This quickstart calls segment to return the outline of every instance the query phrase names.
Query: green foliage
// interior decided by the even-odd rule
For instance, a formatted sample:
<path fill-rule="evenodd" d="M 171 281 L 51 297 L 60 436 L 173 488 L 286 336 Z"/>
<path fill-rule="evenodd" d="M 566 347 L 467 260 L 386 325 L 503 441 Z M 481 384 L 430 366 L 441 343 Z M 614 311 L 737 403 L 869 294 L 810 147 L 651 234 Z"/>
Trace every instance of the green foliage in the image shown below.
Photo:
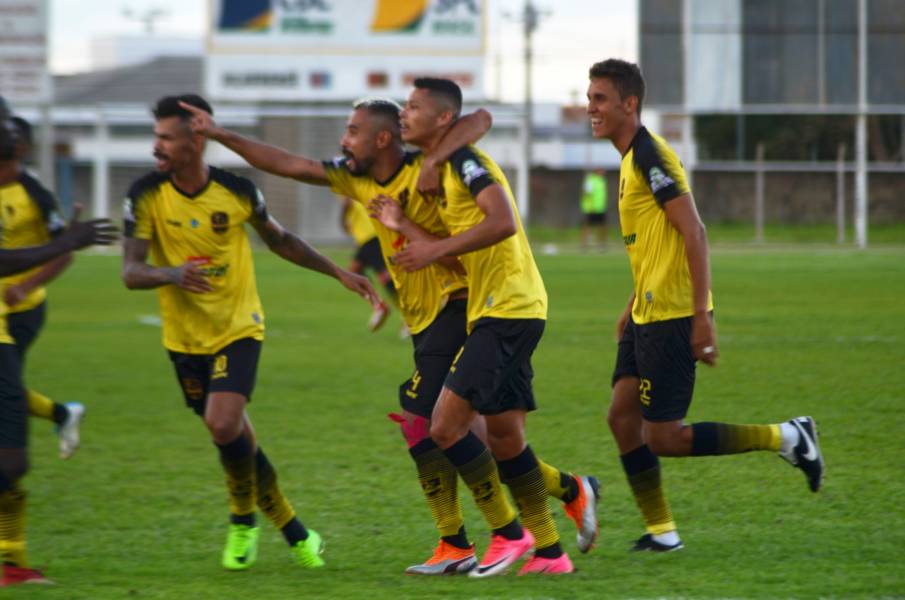
<path fill-rule="evenodd" d="M 70 462 L 56 458 L 56 440 L 47 421 L 32 422 L 32 471 L 24 483 L 29 492 L 29 541 L 32 560 L 61 584 L 53 588 L 13 589 L 2 597 L 67 599 L 336 598 L 732 598 L 901 597 L 905 588 L 901 431 L 905 431 L 902 400 L 905 389 L 905 253 L 900 248 L 868 251 L 808 249 L 757 251 L 745 248 L 714 253 L 714 289 L 722 358 L 717 369 L 701 367 L 690 419 L 759 423 L 812 413 L 819 421 L 828 470 L 824 491 L 811 495 L 801 474 L 767 452 L 711 459 L 663 459 L 665 485 L 687 549 L 670 555 L 631 555 L 625 550 L 644 531 L 605 422 L 614 352 L 613 325 L 628 296 L 630 283 L 625 254 L 538 256 L 550 297 L 550 321 L 534 362 L 540 410 L 529 418 L 529 436 L 538 455 L 562 469 L 598 475 L 602 483 L 601 538 L 592 554 L 577 554 L 572 523 L 554 506 L 563 541 L 579 572 L 562 578 L 424 579 L 403 576 L 403 567 L 428 557 L 437 539 L 399 430 L 384 415 L 397 408 L 397 387 L 411 372 L 411 345 L 398 339 L 395 316 L 377 335 L 365 331 L 369 308 L 328 278 L 298 270 L 263 252 L 257 255 L 259 285 L 267 314 L 268 334 L 250 413 L 260 438 L 301 518 L 327 540 L 326 568 L 305 572 L 294 565 L 284 541 L 263 518 L 258 564 L 246 573 L 227 573 L 219 565 L 226 532 L 226 495 L 216 454 L 199 420 L 184 406 L 157 328 L 140 320 L 157 312 L 154 292 L 127 292 L 118 281 L 118 258 L 84 255 L 50 291 L 49 323 L 28 361 L 28 383 L 56 400 L 81 400 L 88 406 L 81 449 Z M 462 494 L 468 530 L 481 552 L 487 545 L 487 529 L 469 498 Z"/>

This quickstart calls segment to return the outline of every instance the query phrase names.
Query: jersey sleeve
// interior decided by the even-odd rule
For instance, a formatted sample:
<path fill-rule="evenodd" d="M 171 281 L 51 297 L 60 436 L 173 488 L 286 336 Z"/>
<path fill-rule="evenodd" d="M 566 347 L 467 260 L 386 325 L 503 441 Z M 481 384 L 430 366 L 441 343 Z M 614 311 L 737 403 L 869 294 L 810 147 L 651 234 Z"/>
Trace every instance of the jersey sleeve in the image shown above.
<path fill-rule="evenodd" d="M 647 134 L 640 138 L 633 149 L 633 159 L 655 198 L 661 206 L 667 202 L 690 191 L 684 169 L 678 157 L 670 147 Z"/>
<path fill-rule="evenodd" d="M 60 214 L 56 200 L 53 194 L 36 179 L 30 175 L 26 174 L 20 180 L 23 186 L 31 199 L 36 203 L 42 216 L 43 222 L 50 237 L 55 237 L 62 233 L 66 226 L 65 222 Z"/>
<path fill-rule="evenodd" d="M 489 186 L 497 183 L 483 159 L 469 146 L 464 146 L 450 156 L 449 161 L 453 172 L 469 190 L 473 197 L 477 197 L 479 193 Z"/>
<path fill-rule="evenodd" d="M 322 161 L 331 190 L 338 195 L 344 196 L 357 201 L 358 197 L 355 181 L 355 177 L 349 170 L 346 164 L 346 158 L 339 156 L 331 160 Z"/>
<path fill-rule="evenodd" d="M 154 178 L 147 176 L 134 182 L 127 194 L 123 204 L 123 215 L 124 235 L 128 237 L 146 240 L 152 240 L 154 229 L 151 213 L 151 205 L 158 186 Z"/>

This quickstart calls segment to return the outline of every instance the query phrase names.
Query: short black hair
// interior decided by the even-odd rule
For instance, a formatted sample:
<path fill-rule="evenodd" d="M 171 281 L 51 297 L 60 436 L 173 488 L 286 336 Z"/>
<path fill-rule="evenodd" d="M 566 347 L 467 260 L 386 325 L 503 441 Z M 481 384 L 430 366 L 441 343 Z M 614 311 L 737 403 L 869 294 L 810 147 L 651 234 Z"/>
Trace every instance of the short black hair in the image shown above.
<path fill-rule="evenodd" d="M 11 116 L 10 121 L 17 131 L 19 141 L 24 141 L 30 147 L 33 143 L 33 130 L 31 124 L 25 119 L 19 116 Z"/>
<path fill-rule="evenodd" d="M 394 137 L 400 136 L 400 119 L 401 107 L 398 103 L 391 99 L 382 97 L 367 97 L 356 100 L 353 104 L 353 109 L 356 110 L 362 109 L 367 111 L 369 116 L 384 120 L 390 127 L 390 131 Z"/>
<path fill-rule="evenodd" d="M 458 84 L 448 79 L 429 77 L 420 77 L 415 79 L 413 83 L 415 88 L 428 90 L 432 96 L 439 98 L 447 102 L 455 117 L 458 117 L 461 112 L 462 106 L 462 91 Z"/>
<path fill-rule="evenodd" d="M 177 117 L 186 121 L 190 119 L 192 115 L 189 111 L 179 106 L 179 102 L 183 102 L 190 105 L 201 109 L 213 116 L 213 110 L 210 104 L 202 97 L 196 94 L 185 94 L 176 96 L 168 96 L 160 98 L 152 109 L 152 112 L 156 120 L 171 117 Z"/>
<path fill-rule="evenodd" d="M 608 59 L 592 65 L 589 72 L 589 79 L 605 78 L 610 80 L 623 99 L 633 96 L 638 97 L 638 114 L 640 115 L 645 93 L 645 82 L 640 69 L 637 64 L 619 59 Z"/>

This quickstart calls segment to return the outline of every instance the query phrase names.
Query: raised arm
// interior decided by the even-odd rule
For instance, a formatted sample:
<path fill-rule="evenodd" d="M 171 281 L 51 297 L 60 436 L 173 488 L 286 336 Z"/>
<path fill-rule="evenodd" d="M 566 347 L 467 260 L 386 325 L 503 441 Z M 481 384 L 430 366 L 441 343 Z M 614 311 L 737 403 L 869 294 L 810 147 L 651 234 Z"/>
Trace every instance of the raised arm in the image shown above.
<path fill-rule="evenodd" d="M 211 115 L 202 109 L 180 102 L 180 106 L 192 113 L 191 125 L 193 132 L 218 142 L 237 153 L 252 166 L 260 170 L 279 176 L 296 179 L 305 183 L 317 185 L 329 185 L 324 167 L 320 161 L 293 154 L 281 148 L 253 140 L 216 125 Z"/>
<path fill-rule="evenodd" d="M 265 220 L 253 222 L 255 229 L 271 251 L 286 260 L 307 269 L 313 270 L 337 279 L 341 284 L 376 306 L 381 302 L 379 297 L 367 278 L 342 269 L 326 257 L 321 254 L 299 237 L 283 228 L 273 217 L 268 216 Z"/>
<path fill-rule="evenodd" d="M 417 186 L 418 191 L 426 195 L 442 195 L 442 189 L 440 181 L 440 165 L 447 161 L 452 154 L 461 147 L 476 143 L 492 128 L 492 116 L 486 109 L 479 109 L 474 112 L 459 118 L 453 126 L 446 133 L 438 145 L 426 155 L 420 171 Z"/>
<path fill-rule="evenodd" d="M 705 227 L 699 216 L 691 194 L 685 193 L 667 202 L 663 205 L 667 218 L 683 237 L 693 291 L 694 313 L 692 325 L 692 345 L 694 356 L 709 365 L 714 365 L 718 355 L 715 332 L 711 316 L 708 311 L 711 282 L 708 241 Z"/>

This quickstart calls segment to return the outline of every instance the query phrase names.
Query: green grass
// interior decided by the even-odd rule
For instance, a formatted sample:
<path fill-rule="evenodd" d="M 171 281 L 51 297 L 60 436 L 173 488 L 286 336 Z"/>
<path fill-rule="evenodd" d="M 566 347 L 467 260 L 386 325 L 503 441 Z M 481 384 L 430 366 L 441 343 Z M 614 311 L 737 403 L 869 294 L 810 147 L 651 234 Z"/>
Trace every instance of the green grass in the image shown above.
<path fill-rule="evenodd" d="M 84 255 L 52 289 L 49 323 L 28 361 L 28 383 L 57 400 L 83 400 L 88 407 L 82 450 L 70 461 L 60 461 L 49 423 L 32 422 L 32 471 L 24 483 L 29 492 L 29 544 L 33 563 L 45 566 L 59 587 L 4 590 L 3 598 L 93 599 L 298 598 L 732 598 L 903 597 L 905 593 L 905 496 L 902 434 L 905 428 L 905 249 L 893 248 L 866 251 L 802 248 L 791 250 L 716 250 L 713 257 L 714 286 L 722 357 L 717 369 L 701 368 L 690 420 L 773 422 L 806 413 L 818 417 L 828 472 L 824 490 L 813 496 L 800 473 L 768 453 L 704 459 L 663 459 L 665 483 L 687 549 L 670 555 L 631 555 L 625 549 L 643 530 L 604 420 L 614 356 L 613 324 L 629 293 L 628 266 L 624 254 L 538 256 L 550 297 L 550 320 L 534 361 L 540 410 L 529 418 L 529 436 L 538 455 L 560 468 L 598 475 L 603 485 L 599 546 L 588 556 L 575 552 L 574 530 L 557 505 L 553 511 L 578 572 L 563 578 L 419 579 L 402 576 L 403 567 L 428 557 L 436 537 L 399 431 L 384 415 L 396 407 L 396 388 L 411 371 L 411 344 L 398 340 L 395 317 L 378 335 L 365 332 L 368 308 L 327 278 L 300 271 L 262 252 L 257 255 L 259 285 L 267 313 L 268 332 L 251 413 L 261 443 L 278 469 L 283 487 L 304 520 L 327 540 L 327 568 L 314 572 L 294 568 L 281 537 L 264 520 L 259 561 L 249 573 L 225 573 L 218 564 L 225 533 L 225 491 L 216 455 L 201 423 L 184 406 L 157 328 L 139 323 L 140 315 L 156 315 L 155 293 L 126 291 L 119 283 L 117 257 Z M 463 497 L 467 525 L 480 550 L 486 547 L 487 529 L 469 498 Z"/>

